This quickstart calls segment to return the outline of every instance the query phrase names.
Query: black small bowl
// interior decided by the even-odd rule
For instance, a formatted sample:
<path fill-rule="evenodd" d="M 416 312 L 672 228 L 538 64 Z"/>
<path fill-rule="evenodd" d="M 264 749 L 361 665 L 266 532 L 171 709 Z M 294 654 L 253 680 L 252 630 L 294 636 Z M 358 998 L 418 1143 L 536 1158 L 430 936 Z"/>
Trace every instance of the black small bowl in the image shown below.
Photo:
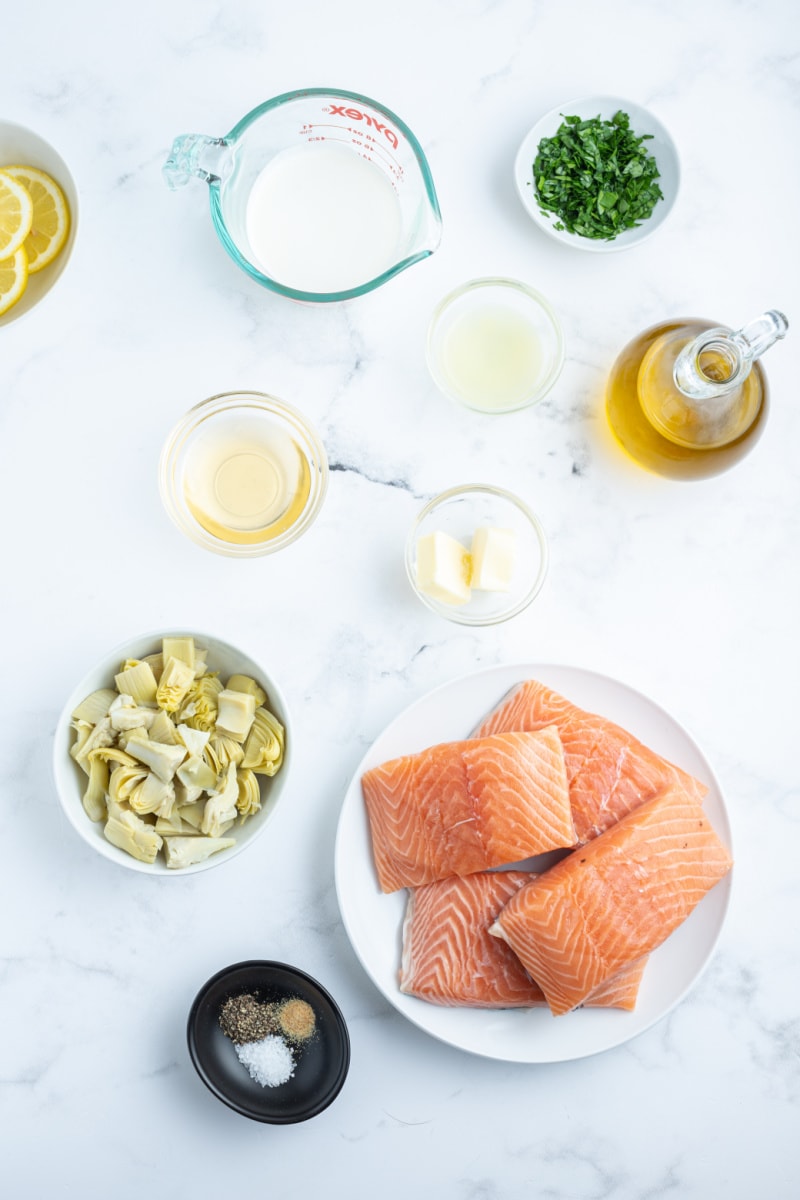
<path fill-rule="evenodd" d="M 220 971 L 205 984 L 195 998 L 188 1018 L 187 1033 L 189 1052 L 198 1074 L 212 1093 L 237 1113 L 257 1121 L 276 1124 L 297 1123 L 316 1116 L 331 1104 L 341 1090 L 348 1072 L 350 1057 L 349 1035 L 341 1011 L 331 996 L 316 980 L 297 968 L 275 961 L 252 960 L 235 964 Z M 238 1059 L 234 1045 L 223 1033 L 219 1023 L 220 1010 L 228 997 L 250 992 L 263 1002 L 277 1002 L 291 998 L 299 998 L 309 1003 L 316 1014 L 316 1033 L 295 1055 L 297 1064 L 293 1076 L 285 1083 L 276 1087 L 262 1086 L 251 1078 L 247 1069 Z"/>

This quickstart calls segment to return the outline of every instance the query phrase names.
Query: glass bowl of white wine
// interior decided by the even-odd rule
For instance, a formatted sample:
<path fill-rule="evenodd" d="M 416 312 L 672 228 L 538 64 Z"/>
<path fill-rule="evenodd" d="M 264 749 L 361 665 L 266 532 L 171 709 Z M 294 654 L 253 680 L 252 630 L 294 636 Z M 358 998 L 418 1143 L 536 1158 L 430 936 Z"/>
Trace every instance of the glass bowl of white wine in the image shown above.
<path fill-rule="evenodd" d="M 565 355 L 564 340 L 559 320 L 546 298 L 533 288 L 518 280 L 500 277 L 473 279 L 448 294 L 437 306 L 430 321 L 427 345 L 427 359 L 430 372 L 439 390 L 451 399 L 483 413 L 496 414 L 515 411 L 538 403 L 547 395 L 560 375 Z"/>
<path fill-rule="evenodd" d="M 320 437 L 302 414 L 287 403 L 268 394 L 242 391 L 216 395 L 191 408 L 172 429 L 162 452 L 159 470 L 159 488 L 167 513 L 180 530 L 203 548 L 232 557 L 253 557 L 273 553 L 289 545 L 308 529 L 320 511 L 328 485 L 327 455 Z"/>

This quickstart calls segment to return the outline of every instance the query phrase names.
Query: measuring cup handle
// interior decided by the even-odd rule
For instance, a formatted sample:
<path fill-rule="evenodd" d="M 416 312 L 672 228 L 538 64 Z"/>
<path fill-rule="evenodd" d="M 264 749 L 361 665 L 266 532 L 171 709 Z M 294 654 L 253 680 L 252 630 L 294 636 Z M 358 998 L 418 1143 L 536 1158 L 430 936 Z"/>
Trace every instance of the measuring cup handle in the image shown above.
<path fill-rule="evenodd" d="M 224 164 L 228 156 L 228 145 L 223 138 L 211 138 L 204 135 L 182 135 L 174 139 L 170 154 L 162 168 L 162 173 L 168 186 L 173 189 L 185 185 L 193 175 L 210 184 L 221 180 Z"/>

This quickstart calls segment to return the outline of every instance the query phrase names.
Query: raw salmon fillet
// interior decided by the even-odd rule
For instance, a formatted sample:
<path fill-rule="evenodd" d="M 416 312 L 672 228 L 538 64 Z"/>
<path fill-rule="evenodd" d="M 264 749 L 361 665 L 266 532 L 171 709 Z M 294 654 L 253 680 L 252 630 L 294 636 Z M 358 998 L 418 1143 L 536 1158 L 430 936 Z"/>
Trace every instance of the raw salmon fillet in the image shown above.
<path fill-rule="evenodd" d="M 726 875 L 732 864 L 727 850 L 714 831 L 702 806 L 685 792 L 674 787 L 645 802 L 602 835 L 565 858 L 512 895 L 490 930 L 509 944 L 541 988 L 554 1015 L 563 1014 L 581 1003 L 598 987 L 628 965 L 654 950 L 682 923 L 708 891 Z"/>
<path fill-rule="evenodd" d="M 543 991 L 529 976 L 516 955 L 505 941 L 489 934 L 489 929 L 508 900 L 535 876 L 524 870 L 478 872 L 464 877 L 452 877 L 410 890 L 404 925 L 399 990 L 438 1005 L 489 1008 L 541 1007 L 546 1003 Z M 587 998 L 587 1005 L 633 1009 L 645 963 L 641 959 Z"/>
<path fill-rule="evenodd" d="M 555 727 L 533 733 L 511 733 L 479 739 L 446 743 L 383 764 L 364 773 L 361 785 L 368 814 L 374 859 L 381 889 L 385 892 L 508 864 L 551 850 L 576 844 L 562 746 Z"/>
<path fill-rule="evenodd" d="M 573 818 L 579 843 L 585 843 L 609 828 L 624 815 L 666 787 L 678 786 L 700 801 L 707 791 L 706 786 L 644 745 L 631 734 L 604 717 L 586 712 L 536 680 L 529 680 L 514 688 L 483 721 L 473 736 L 479 737 L 517 730 L 534 730 L 553 725 L 557 727 L 564 749 Z"/>

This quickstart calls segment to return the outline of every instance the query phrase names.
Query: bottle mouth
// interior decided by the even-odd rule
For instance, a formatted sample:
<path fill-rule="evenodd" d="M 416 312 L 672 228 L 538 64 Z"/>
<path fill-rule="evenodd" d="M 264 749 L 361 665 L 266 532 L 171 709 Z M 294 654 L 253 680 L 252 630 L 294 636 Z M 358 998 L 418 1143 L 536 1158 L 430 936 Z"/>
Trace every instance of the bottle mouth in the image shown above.
<path fill-rule="evenodd" d="M 711 385 L 729 385 L 735 381 L 740 372 L 742 364 L 741 356 L 733 345 L 728 341 L 713 338 L 699 346 L 695 356 L 695 364 L 700 376 Z"/>

